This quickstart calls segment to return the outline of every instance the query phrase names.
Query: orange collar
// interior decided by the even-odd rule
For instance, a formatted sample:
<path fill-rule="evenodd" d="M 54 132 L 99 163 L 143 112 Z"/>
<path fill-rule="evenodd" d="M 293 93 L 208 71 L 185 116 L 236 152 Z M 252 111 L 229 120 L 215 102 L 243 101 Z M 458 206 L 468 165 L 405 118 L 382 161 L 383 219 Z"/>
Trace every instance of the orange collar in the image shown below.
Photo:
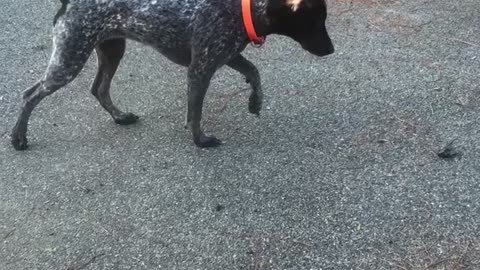
<path fill-rule="evenodd" d="M 244 24 L 249 40 L 255 44 L 256 45 L 262 45 L 265 41 L 265 37 L 258 37 L 256 33 L 252 18 L 251 9 L 251 1 L 253 0 L 241 0 L 242 8 L 242 15 Z"/>

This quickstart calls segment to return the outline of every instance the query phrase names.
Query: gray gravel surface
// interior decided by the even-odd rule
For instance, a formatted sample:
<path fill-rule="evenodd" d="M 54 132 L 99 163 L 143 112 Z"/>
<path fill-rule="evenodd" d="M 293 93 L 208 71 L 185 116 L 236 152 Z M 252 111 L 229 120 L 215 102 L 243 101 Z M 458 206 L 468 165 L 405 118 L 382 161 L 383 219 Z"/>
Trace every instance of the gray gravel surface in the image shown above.
<path fill-rule="evenodd" d="M 336 54 L 322 59 L 311 56 L 290 39 L 274 36 L 261 49 L 249 48 L 245 53 L 261 70 L 266 97 L 265 107 L 258 119 L 247 111 L 248 92 L 236 93 L 247 86 L 240 75 L 226 68 L 217 73 L 207 96 L 205 128 L 225 142 L 220 148 L 204 150 L 194 147 L 189 133 L 183 129 L 186 70 L 169 62 L 152 49 L 132 42 L 113 84 L 113 96 L 121 108 L 139 115 L 142 121 L 130 127 L 117 126 L 88 92 L 96 67 L 94 56 L 76 81 L 41 102 L 31 118 L 29 151 L 15 152 L 9 144 L 8 134 L 14 123 L 22 91 L 43 75 L 51 48 L 50 23 L 59 4 L 53 1 L 33 0 L 26 1 L 0 0 L 0 269 L 339 269 L 480 269 L 480 145 L 480 85 L 480 2 L 476 0 L 449 1 L 341 0 L 330 1 L 329 29 L 336 48 Z M 463 154 L 450 160 L 440 159 L 436 154 L 454 139 L 454 147 Z"/>

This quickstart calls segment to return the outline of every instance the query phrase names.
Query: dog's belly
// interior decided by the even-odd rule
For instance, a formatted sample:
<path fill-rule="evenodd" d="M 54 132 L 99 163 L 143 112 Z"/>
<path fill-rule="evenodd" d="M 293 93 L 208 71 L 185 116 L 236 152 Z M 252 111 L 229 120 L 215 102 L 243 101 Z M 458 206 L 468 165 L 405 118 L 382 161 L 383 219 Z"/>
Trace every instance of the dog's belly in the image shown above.
<path fill-rule="evenodd" d="M 178 50 L 178 48 L 172 49 L 174 48 L 167 48 L 169 49 L 163 48 L 156 48 L 158 51 L 170 60 L 175 63 L 179 65 L 185 66 L 189 66 L 191 61 L 191 55 L 190 50 Z"/>
<path fill-rule="evenodd" d="M 138 33 L 132 34 L 127 33 L 122 35 L 112 35 L 117 37 L 121 37 L 137 41 L 138 42 L 151 47 L 166 57 L 171 61 L 179 65 L 186 66 L 190 65 L 191 59 L 191 50 L 189 42 L 179 42 L 176 40 L 166 40 L 162 38 L 155 39 L 154 36 L 143 37 L 138 35 Z"/>

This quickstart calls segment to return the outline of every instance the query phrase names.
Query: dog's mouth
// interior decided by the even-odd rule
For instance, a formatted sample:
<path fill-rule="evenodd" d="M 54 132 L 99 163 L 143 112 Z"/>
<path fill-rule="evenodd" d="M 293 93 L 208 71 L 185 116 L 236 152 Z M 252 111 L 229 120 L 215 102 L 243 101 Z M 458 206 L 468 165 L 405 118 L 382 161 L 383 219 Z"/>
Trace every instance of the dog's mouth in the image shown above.
<path fill-rule="evenodd" d="M 321 47 L 317 46 L 313 46 L 308 44 L 302 44 L 302 48 L 315 55 L 320 57 L 324 57 L 333 54 L 335 50 L 333 44 L 330 44 L 330 45 L 326 47 L 322 46 Z"/>
<path fill-rule="evenodd" d="M 301 40 L 298 40 L 303 49 L 304 49 L 313 54 L 321 57 L 329 55 L 334 53 L 335 49 L 333 44 L 329 36 L 327 35 L 324 35 L 320 36 L 315 36 L 312 38 L 305 39 Z"/>

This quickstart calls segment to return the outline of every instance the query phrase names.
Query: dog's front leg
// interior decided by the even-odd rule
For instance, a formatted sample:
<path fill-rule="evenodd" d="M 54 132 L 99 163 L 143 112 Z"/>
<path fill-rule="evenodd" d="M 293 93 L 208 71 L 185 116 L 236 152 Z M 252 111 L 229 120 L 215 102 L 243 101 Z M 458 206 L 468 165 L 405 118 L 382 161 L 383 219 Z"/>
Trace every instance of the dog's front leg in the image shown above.
<path fill-rule="evenodd" d="M 210 83 L 211 78 L 215 72 L 216 68 L 208 65 L 209 61 L 207 60 L 204 61 L 194 60 L 189 67 L 188 72 L 188 100 L 186 121 L 188 126 L 190 126 L 192 132 L 194 143 L 199 147 L 213 147 L 221 145 L 221 141 L 213 136 L 206 136 L 201 127 L 202 111 L 204 98 Z"/>
<path fill-rule="evenodd" d="M 234 58 L 227 63 L 228 66 L 244 75 L 246 79 L 247 83 L 248 83 L 252 86 L 252 90 L 251 94 L 249 98 L 249 112 L 253 114 L 259 115 L 259 113 L 262 107 L 263 97 L 263 93 L 261 83 L 260 75 L 255 65 L 241 55 Z"/>

